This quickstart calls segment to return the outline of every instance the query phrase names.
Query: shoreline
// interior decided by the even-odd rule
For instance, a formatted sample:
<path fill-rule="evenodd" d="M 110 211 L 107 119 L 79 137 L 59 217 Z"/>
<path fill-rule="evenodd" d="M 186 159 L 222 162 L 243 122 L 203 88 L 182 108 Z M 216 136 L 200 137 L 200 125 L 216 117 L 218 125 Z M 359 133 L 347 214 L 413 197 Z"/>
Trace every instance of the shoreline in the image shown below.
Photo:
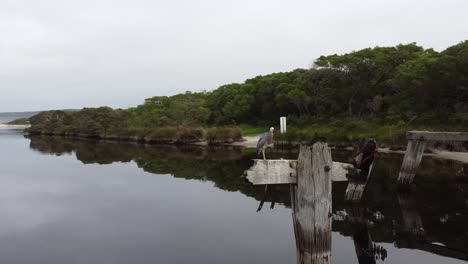
<path fill-rule="evenodd" d="M 424 153 L 423 156 L 456 161 L 459 162 L 468 164 L 468 152 L 452 152 L 443 150 L 431 149 L 432 153 Z M 230 144 L 226 144 L 229 145 L 252 148 L 256 148 L 256 143 L 260 136 L 245 136 L 243 142 L 237 142 Z M 377 148 L 378 153 L 395 154 L 404 155 L 406 151 L 404 150 L 391 150 L 388 148 Z M 342 149 L 350 151 L 354 150 L 351 148 L 332 148 L 335 149 Z"/>
<path fill-rule="evenodd" d="M 95 139 L 122 141 L 141 143 L 152 144 L 161 144 L 161 143 L 173 145 L 177 145 L 184 144 L 188 145 L 205 146 L 230 146 L 234 147 L 255 148 L 260 135 L 255 136 L 244 136 L 243 141 L 235 142 L 226 142 L 218 144 L 209 144 L 208 141 L 188 142 L 146 142 L 144 139 L 136 137 L 117 137 L 113 136 L 101 138 L 97 138 Z M 431 153 L 424 153 L 423 156 L 456 161 L 459 162 L 468 164 L 468 152 L 452 152 L 443 150 L 431 149 Z M 376 150 L 380 153 L 405 155 L 405 150 L 391 150 L 388 148 L 379 148 Z M 16 125 L 0 124 L 0 129 L 24 129 L 30 127 L 30 125 Z M 38 135 L 55 136 L 69 137 L 78 138 L 91 138 L 87 137 L 78 135 L 58 135 L 40 134 Z M 354 149 L 347 147 L 349 148 L 331 148 L 334 149 L 341 149 L 351 151 Z"/>
<path fill-rule="evenodd" d="M 23 130 L 30 127 L 32 125 L 14 125 L 4 124 L 0 124 L 0 129 L 9 130 L 21 130 L 19 129 Z"/>
<path fill-rule="evenodd" d="M 16 125 L 8 124 L 0 123 L 0 128 L 12 128 L 21 129 L 25 129 L 30 127 L 30 125 Z"/>

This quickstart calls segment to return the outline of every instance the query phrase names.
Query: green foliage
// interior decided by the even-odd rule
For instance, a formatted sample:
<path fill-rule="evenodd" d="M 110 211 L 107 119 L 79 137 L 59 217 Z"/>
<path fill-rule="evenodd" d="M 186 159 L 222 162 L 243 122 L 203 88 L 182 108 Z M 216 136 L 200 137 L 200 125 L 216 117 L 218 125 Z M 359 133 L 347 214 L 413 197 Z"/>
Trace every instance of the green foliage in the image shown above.
<path fill-rule="evenodd" d="M 206 138 L 209 144 L 211 145 L 216 144 L 220 144 L 228 142 L 238 141 L 242 139 L 242 134 L 241 129 L 237 128 L 221 127 L 215 127 L 207 129 L 206 134 Z"/>
<path fill-rule="evenodd" d="M 30 118 L 21 118 L 17 119 L 7 123 L 9 125 L 28 125 L 30 124 L 29 119 Z"/>
<path fill-rule="evenodd" d="M 269 129 L 269 127 L 261 127 L 245 124 L 238 126 L 240 127 L 242 131 L 242 135 L 247 136 L 258 135 L 267 132 Z"/>
<path fill-rule="evenodd" d="M 101 107 L 99 108 L 85 108 L 80 111 L 74 112 L 53 111 L 45 112 L 31 118 L 32 125 L 27 131 L 32 134 L 44 134 L 101 138 L 123 140 L 135 140 L 150 143 L 189 143 L 202 141 L 206 139 L 210 142 L 233 142 L 242 139 L 242 134 L 240 128 L 228 128 L 224 127 L 216 128 L 209 128 L 205 129 L 199 126 L 190 125 L 164 126 L 158 126 L 157 123 L 149 125 L 147 122 L 145 126 L 132 126 L 137 122 L 134 120 L 133 109 L 129 110 L 114 109 L 107 107 Z"/>
<path fill-rule="evenodd" d="M 175 95 L 171 97 L 163 96 L 158 96 L 146 99 L 145 103 L 129 110 L 132 115 L 132 126 L 145 127 L 175 125 L 196 125 L 206 123 L 209 117 L 210 112 L 206 107 L 206 94 L 202 93 L 195 93 L 185 92 L 187 93 Z"/>
<path fill-rule="evenodd" d="M 243 128 L 244 134 L 257 134 L 267 131 L 270 126 L 277 124 L 280 116 L 287 116 L 289 125 L 300 127 L 300 131 L 289 130 L 285 137 L 311 140 L 326 136 L 347 141 L 360 137 L 376 137 L 388 134 L 389 129 L 398 135 L 410 127 L 438 126 L 447 127 L 454 126 L 463 131 L 468 127 L 468 41 L 464 41 L 441 52 L 423 48 L 414 44 L 368 48 L 340 55 L 320 56 L 311 69 L 300 69 L 251 78 L 242 83 L 224 85 L 210 92 L 193 93 L 188 92 L 171 96 L 157 96 L 146 99 L 143 104 L 126 110 L 114 110 L 108 107 L 86 108 L 77 112 L 51 111 L 38 114 L 30 119 L 31 125 L 30 132 L 35 133 L 82 135 L 93 137 L 134 137 L 173 141 L 184 140 L 189 141 L 207 137 L 217 141 L 238 137 L 233 133 L 220 129 L 193 129 L 198 127 L 251 125 Z"/>

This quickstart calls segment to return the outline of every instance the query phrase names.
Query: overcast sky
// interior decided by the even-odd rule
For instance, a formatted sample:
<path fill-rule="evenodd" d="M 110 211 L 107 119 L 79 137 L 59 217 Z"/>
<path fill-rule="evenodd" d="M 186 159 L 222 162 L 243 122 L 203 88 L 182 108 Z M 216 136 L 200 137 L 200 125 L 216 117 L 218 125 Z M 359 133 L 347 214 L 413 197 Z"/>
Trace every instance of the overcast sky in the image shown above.
<path fill-rule="evenodd" d="M 67 0 L 0 0 L 0 111 L 41 110 L 105 105 L 125 108 L 142 103 L 145 98 L 157 95 L 170 95 L 186 91 L 212 90 L 223 84 L 243 81 L 254 76 L 300 68 L 309 68 L 317 56 L 352 51 L 371 46 L 389 46 L 401 43 L 415 42 L 427 48 L 444 49 L 468 38 L 468 0 L 337 0 L 308 1 L 242 0 L 231 1 L 215 0 L 169 1 Z"/>

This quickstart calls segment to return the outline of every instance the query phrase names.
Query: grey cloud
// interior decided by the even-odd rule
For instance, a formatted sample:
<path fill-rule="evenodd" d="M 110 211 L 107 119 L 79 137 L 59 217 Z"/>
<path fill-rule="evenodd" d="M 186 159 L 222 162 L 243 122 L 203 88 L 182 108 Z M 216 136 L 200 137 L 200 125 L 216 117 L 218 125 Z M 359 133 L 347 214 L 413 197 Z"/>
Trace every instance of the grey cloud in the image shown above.
<path fill-rule="evenodd" d="M 212 0 L 190 1 L 57 1 L 50 0 L 34 1 L 8 0 L 0 2 L 0 111 L 15 111 L 107 105 L 115 107 L 129 107 L 142 102 L 145 98 L 156 95 L 169 95 L 188 90 L 197 91 L 214 89 L 223 84 L 242 81 L 260 74 L 310 67 L 314 59 L 320 55 L 347 52 L 371 46 L 382 46 L 413 42 L 440 50 L 468 38 L 466 13 L 468 2 L 460 0 L 405 1 L 401 0 L 323 1 L 295 1 L 249 0 L 229 1 Z"/>

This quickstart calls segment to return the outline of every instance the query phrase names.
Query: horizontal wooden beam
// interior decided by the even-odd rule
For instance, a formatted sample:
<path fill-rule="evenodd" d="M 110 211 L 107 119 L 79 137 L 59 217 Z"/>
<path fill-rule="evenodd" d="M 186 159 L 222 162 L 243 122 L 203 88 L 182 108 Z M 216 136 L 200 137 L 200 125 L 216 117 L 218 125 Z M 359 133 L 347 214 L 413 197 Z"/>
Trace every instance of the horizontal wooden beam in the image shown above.
<path fill-rule="evenodd" d="M 254 165 L 248 170 L 246 172 L 248 180 L 255 185 L 286 184 L 296 184 L 297 180 L 296 175 L 297 160 L 268 160 L 254 159 Z M 348 171 L 347 169 L 354 166 L 350 164 L 337 162 L 332 162 L 332 166 L 330 168 L 332 172 L 332 181 L 347 181 L 346 175 Z"/>
<path fill-rule="evenodd" d="M 415 140 L 436 141 L 468 141 L 468 132 L 441 132 L 419 131 L 408 131 L 407 134 L 407 139 L 410 140 Z"/>

